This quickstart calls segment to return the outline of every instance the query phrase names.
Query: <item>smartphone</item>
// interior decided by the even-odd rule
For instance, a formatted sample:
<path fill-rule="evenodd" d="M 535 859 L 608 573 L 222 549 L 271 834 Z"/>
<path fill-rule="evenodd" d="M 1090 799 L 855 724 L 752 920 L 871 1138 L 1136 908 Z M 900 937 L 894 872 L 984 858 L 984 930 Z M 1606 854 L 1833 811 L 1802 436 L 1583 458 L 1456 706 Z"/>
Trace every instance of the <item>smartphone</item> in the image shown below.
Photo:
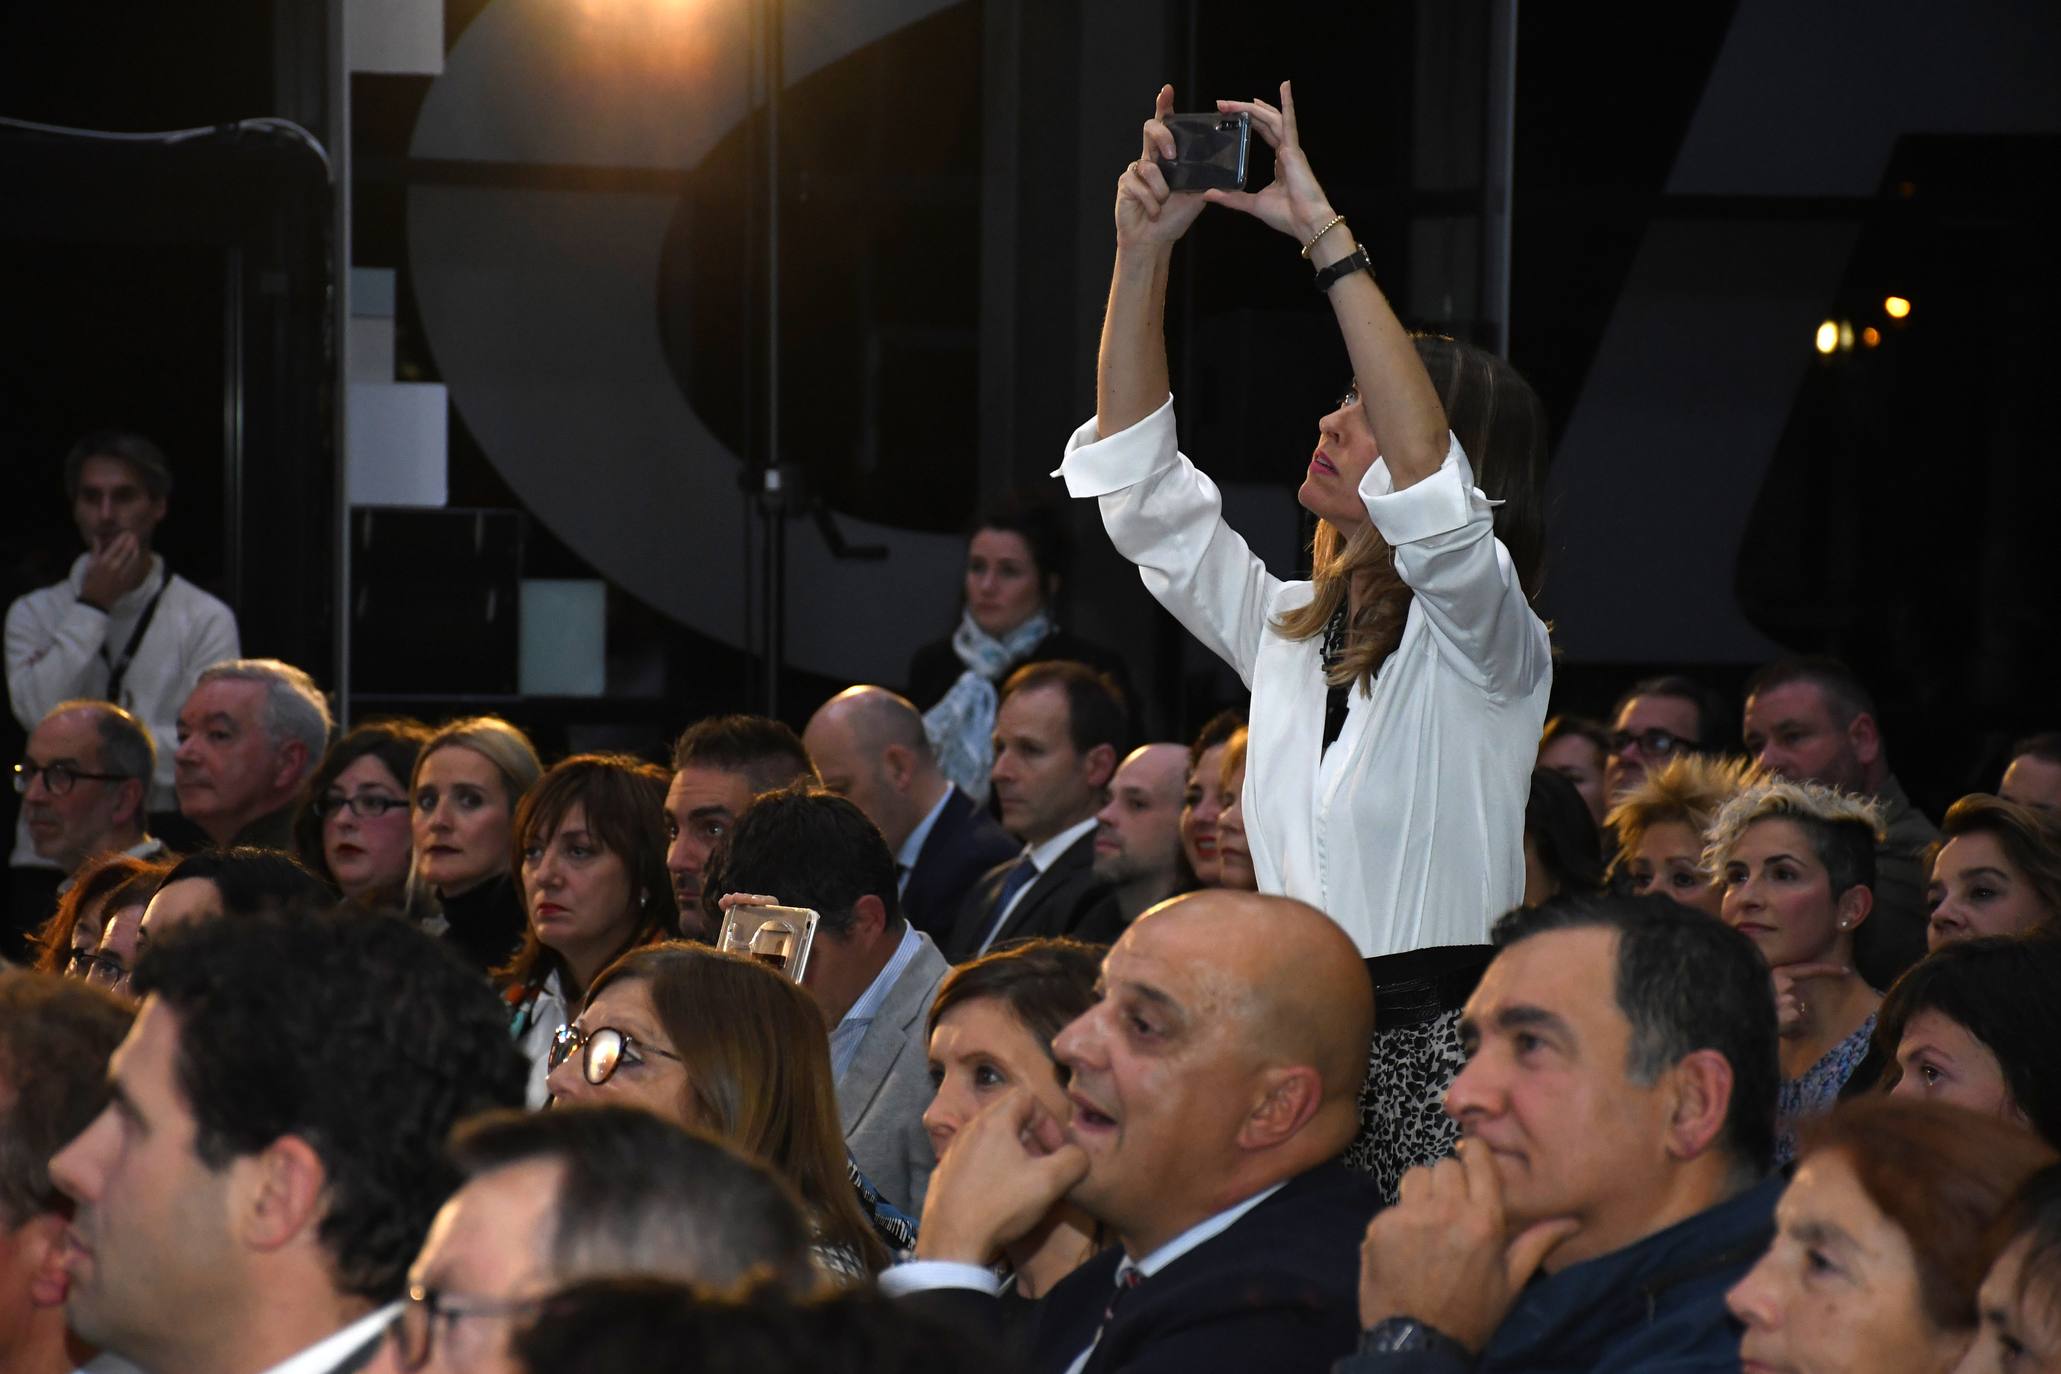
<path fill-rule="evenodd" d="M 1157 160 L 1171 190 L 1178 192 L 1197 192 L 1212 188 L 1238 191 L 1245 187 L 1250 133 L 1249 114 L 1170 114 L 1162 120 L 1174 137 L 1176 156 L 1170 160 L 1162 157 Z"/>
<path fill-rule="evenodd" d="M 817 911 L 799 907 L 737 905 L 727 912 L 718 939 L 718 948 L 765 962 L 799 984 L 803 979 L 819 918 Z"/>

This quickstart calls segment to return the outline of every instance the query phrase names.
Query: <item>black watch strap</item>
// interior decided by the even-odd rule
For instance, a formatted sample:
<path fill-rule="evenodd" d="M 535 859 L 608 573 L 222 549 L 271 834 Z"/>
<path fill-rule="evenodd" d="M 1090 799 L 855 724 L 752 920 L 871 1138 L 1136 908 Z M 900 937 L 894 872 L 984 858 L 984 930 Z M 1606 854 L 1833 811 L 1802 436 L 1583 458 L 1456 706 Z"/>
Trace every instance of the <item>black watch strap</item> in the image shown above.
<path fill-rule="evenodd" d="M 1339 281 L 1354 273 L 1363 271 L 1373 276 L 1373 267 L 1363 246 L 1356 246 L 1351 254 L 1317 271 L 1315 277 L 1315 286 L 1321 292 L 1326 292 Z"/>
<path fill-rule="evenodd" d="M 1476 1363 L 1473 1354 L 1453 1338 L 1413 1318 L 1399 1316 L 1388 1318 L 1363 1331 L 1359 1348 L 1362 1355 L 1371 1356 L 1411 1354 L 1419 1353 L 1441 1355 L 1470 1370 Z"/>

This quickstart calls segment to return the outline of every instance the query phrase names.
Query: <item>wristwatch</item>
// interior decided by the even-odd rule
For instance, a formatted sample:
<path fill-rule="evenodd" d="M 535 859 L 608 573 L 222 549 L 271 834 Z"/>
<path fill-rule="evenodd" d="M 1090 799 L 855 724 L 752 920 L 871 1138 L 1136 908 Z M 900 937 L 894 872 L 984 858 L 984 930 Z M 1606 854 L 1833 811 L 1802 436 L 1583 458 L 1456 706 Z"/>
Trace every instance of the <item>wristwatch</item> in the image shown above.
<path fill-rule="evenodd" d="M 1315 286 L 1321 293 L 1326 292 L 1339 281 L 1354 273 L 1363 271 L 1373 276 L 1373 268 L 1364 246 L 1356 246 L 1352 253 L 1317 271 L 1315 275 Z"/>
<path fill-rule="evenodd" d="M 1364 1355 L 1384 1355 L 1413 1353 L 1440 1354 L 1459 1361 L 1464 1367 L 1473 1368 L 1475 1356 L 1455 1339 L 1411 1317 L 1396 1316 L 1385 1319 L 1362 1333 L 1359 1352 Z"/>

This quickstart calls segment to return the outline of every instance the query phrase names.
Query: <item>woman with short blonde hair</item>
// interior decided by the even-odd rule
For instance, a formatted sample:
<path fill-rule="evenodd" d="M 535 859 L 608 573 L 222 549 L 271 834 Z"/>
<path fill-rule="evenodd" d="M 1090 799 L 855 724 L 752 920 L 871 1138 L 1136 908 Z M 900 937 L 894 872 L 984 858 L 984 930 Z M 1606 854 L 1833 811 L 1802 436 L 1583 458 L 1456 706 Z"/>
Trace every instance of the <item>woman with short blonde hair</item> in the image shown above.
<path fill-rule="evenodd" d="M 1718 917 L 1723 891 L 1717 874 L 1704 866 L 1705 836 L 1722 807 L 1758 776 L 1750 761 L 1688 753 L 1647 771 L 1642 780 L 1607 812 L 1606 823 L 1615 833 L 1618 849 L 1609 867 L 1610 878 L 1627 877 L 1634 892 L 1663 895 Z"/>

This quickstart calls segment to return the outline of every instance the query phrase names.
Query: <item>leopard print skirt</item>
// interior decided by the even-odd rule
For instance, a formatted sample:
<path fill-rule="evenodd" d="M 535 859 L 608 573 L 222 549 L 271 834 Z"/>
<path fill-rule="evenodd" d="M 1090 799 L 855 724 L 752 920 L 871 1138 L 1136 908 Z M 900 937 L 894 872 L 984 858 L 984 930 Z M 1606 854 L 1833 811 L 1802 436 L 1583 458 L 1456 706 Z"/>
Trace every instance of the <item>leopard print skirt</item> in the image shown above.
<path fill-rule="evenodd" d="M 1464 1062 L 1458 1031 L 1460 1011 L 1494 952 L 1487 946 L 1464 946 L 1415 951 L 1366 961 L 1375 990 L 1376 1021 L 1368 1071 L 1359 1096 L 1361 1127 L 1343 1162 L 1372 1176 L 1387 1203 L 1394 1202 L 1404 1172 L 1447 1156 L 1458 1139 L 1458 1125 L 1442 1111 L 1445 1093 Z"/>

